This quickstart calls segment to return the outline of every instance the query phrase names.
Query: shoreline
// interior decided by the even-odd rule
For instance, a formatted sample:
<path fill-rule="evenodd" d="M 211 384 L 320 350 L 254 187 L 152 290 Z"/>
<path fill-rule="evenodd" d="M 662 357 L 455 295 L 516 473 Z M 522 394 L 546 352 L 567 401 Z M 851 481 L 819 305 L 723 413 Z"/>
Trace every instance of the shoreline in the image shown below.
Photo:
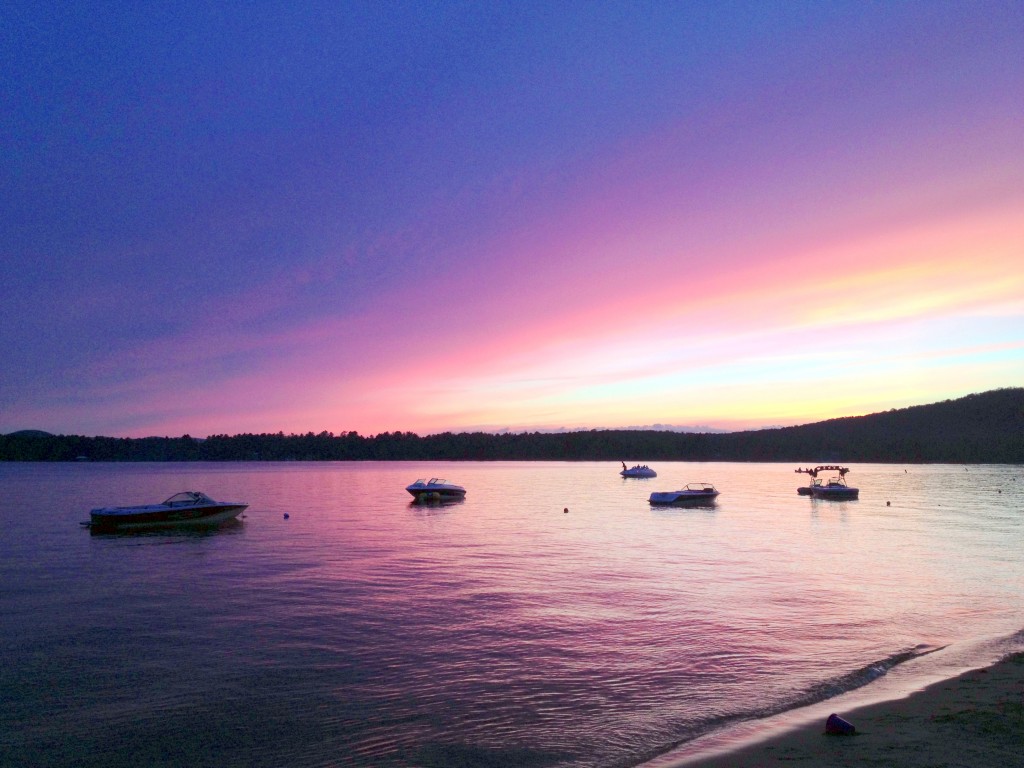
<path fill-rule="evenodd" d="M 900 768 L 1024 768 L 1024 652 L 1016 652 L 988 667 L 972 670 L 935 683 L 901 698 L 863 705 L 844 711 L 826 702 L 814 708 L 815 713 L 826 713 L 755 741 L 735 741 L 714 751 L 655 763 L 669 768 L 768 768 L 772 766 L 799 766 L 803 768 L 853 768 L 866 765 Z M 832 710 L 856 727 L 856 734 L 847 736 L 824 735 L 824 720 Z"/>

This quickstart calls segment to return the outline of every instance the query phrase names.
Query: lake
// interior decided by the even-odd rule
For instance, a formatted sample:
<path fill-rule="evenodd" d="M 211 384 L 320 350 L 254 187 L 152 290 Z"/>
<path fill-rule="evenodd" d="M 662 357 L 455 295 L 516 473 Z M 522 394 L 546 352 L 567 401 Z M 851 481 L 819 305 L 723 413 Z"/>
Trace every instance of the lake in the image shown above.
<path fill-rule="evenodd" d="M 0 464 L 0 765 L 119 766 L 622 766 L 674 764 L 735 733 L 748 734 L 812 706 L 894 695 L 1024 646 L 1024 468 L 1017 466 L 853 465 L 847 480 L 861 489 L 858 501 L 823 501 L 796 494 L 808 480 L 790 464 L 654 463 L 658 478 L 623 480 L 617 463 L 522 462 L 293 463 Z M 94 506 L 155 502 L 186 489 L 250 505 L 243 518 L 210 531 L 96 535 L 79 525 Z M 419 477 L 441 476 L 468 488 L 465 501 L 448 505 L 414 505 L 403 488 Z M 651 507 L 648 495 L 702 480 L 722 491 L 715 505 L 690 509 Z"/>

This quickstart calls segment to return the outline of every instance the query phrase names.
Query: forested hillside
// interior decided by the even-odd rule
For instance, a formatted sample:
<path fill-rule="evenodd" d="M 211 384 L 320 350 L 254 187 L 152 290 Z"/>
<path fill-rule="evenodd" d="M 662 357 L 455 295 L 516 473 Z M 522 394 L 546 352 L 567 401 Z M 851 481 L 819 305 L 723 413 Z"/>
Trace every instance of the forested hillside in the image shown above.
<path fill-rule="evenodd" d="M 218 461 L 349 460 L 508 460 L 709 461 L 1024 463 L 1024 388 L 1006 388 L 933 404 L 791 427 L 732 433 L 682 433 L 657 431 L 597 430 L 563 433 L 524 433 L 520 434 L 450 433 L 421 437 L 406 431 L 365 437 L 355 433 L 213 435 L 202 441 L 189 436 L 136 438 L 92 437 L 26 432 L 0 436 L 0 461 Z"/>

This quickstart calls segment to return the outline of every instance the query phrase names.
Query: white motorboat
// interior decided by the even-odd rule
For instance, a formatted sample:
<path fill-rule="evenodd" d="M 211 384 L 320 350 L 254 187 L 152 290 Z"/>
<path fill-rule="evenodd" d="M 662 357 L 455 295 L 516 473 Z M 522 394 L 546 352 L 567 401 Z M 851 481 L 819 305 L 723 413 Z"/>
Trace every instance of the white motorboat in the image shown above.
<path fill-rule="evenodd" d="M 463 499 L 466 494 L 465 487 L 449 483 L 445 479 L 431 478 L 429 480 L 419 479 L 405 488 L 414 498 L 418 502 L 441 501 Z"/>
<path fill-rule="evenodd" d="M 812 497 L 821 499 L 842 500 L 857 499 L 859 496 L 859 489 L 855 487 L 849 487 L 846 483 L 845 478 L 841 476 L 835 476 L 826 481 L 818 480 L 810 487 Z"/>
<path fill-rule="evenodd" d="M 713 502 L 720 492 L 711 483 L 689 483 L 681 490 L 666 492 L 655 492 L 650 495 L 649 503 L 653 505 L 670 505 L 703 502 Z"/>
<path fill-rule="evenodd" d="M 627 469 L 625 462 L 622 462 L 622 470 L 619 474 L 625 478 L 652 478 L 657 476 L 656 471 L 646 465 L 635 465 Z"/>
<path fill-rule="evenodd" d="M 814 498 L 836 500 L 850 500 L 859 498 L 859 489 L 847 485 L 845 477 L 850 470 L 848 468 L 835 465 L 823 465 L 813 468 L 798 468 L 795 472 L 809 474 L 812 479 L 811 484 L 797 488 L 798 494 L 811 496 Z M 818 473 L 824 471 L 834 471 L 839 473 L 827 480 L 817 477 Z"/>
<path fill-rule="evenodd" d="M 159 504 L 103 507 L 91 510 L 89 526 L 95 531 L 119 531 L 152 528 L 215 525 L 235 517 L 248 507 L 246 503 L 216 501 L 199 491 L 185 491 L 176 494 Z"/>

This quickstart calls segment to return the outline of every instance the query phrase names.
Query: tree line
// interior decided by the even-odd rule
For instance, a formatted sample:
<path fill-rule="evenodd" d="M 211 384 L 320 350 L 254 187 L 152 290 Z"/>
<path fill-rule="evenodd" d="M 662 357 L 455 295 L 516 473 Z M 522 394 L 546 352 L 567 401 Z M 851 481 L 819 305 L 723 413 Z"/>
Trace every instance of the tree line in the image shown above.
<path fill-rule="evenodd" d="M 23 432 L 0 436 L 0 461 L 276 461 L 469 460 L 712 461 L 869 462 L 890 463 L 1024 463 L 1024 388 L 1007 388 L 928 405 L 790 427 L 730 433 L 681 433 L 664 431 L 596 430 L 556 433 L 446 433 L 423 436 L 403 431 L 364 436 L 355 432 L 290 434 L 279 433 L 216 435 L 201 440 L 190 436 L 133 438 L 99 437 Z"/>

